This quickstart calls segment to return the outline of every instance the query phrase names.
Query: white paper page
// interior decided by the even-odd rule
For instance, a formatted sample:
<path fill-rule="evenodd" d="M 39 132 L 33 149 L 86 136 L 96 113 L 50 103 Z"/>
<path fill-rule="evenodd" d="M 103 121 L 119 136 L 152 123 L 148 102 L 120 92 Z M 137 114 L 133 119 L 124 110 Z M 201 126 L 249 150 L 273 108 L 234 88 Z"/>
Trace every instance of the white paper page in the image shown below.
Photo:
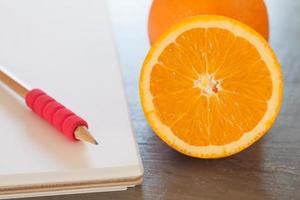
<path fill-rule="evenodd" d="M 133 166 L 137 175 L 142 175 L 140 160 L 131 127 L 119 68 L 104 0 L 0 0 L 0 64 L 24 82 L 31 87 L 43 89 L 51 96 L 80 116 L 88 121 L 90 131 L 100 144 L 96 146 L 79 142 L 71 142 L 46 122 L 41 119 L 28 109 L 20 98 L 0 84 L 0 186 L 5 184 L 5 175 L 44 172 L 64 172 L 77 170 L 83 172 L 100 168 L 119 168 Z"/>

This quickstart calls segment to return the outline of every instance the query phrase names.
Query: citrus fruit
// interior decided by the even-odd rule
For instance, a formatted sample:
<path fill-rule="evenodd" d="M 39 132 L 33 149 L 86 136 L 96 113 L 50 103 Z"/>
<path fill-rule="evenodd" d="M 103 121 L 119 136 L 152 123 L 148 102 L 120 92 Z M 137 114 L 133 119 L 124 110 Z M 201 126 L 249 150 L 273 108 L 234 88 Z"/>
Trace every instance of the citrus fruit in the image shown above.
<path fill-rule="evenodd" d="M 190 156 L 202 158 L 214 158 L 225 157 L 236 153 L 248 147 L 264 135 L 271 126 L 279 112 L 282 99 L 282 75 L 280 66 L 272 50 L 265 39 L 247 25 L 233 19 L 219 16 L 204 15 L 188 18 L 177 24 L 164 34 L 151 48 L 144 62 L 141 72 L 139 81 L 141 104 L 146 117 L 150 125 L 156 134 L 170 146 L 178 151 Z"/>
<path fill-rule="evenodd" d="M 155 42 L 160 35 L 165 31 L 172 25 L 187 17 L 204 14 L 208 15 L 220 15 L 229 17 L 240 21 L 246 24 L 254 29 L 268 40 L 269 33 L 268 20 L 268 16 L 266 7 L 263 0 L 183 0 L 154 0 L 152 4 L 151 9 L 149 14 L 148 25 L 148 31 L 149 37 L 151 44 Z"/>

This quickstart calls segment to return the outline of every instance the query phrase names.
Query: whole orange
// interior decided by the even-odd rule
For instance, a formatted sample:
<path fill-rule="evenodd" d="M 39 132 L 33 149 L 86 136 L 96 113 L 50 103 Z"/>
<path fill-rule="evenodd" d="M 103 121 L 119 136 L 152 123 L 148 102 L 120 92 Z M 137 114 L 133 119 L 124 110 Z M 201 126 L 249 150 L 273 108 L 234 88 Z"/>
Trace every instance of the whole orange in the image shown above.
<path fill-rule="evenodd" d="M 153 0 L 149 16 L 148 25 L 148 30 L 149 38 L 152 45 L 155 42 L 159 36 L 175 23 L 185 18 L 190 16 L 207 14 L 220 15 L 232 18 L 240 21 L 246 24 L 254 29 L 259 33 L 268 41 L 269 34 L 268 17 L 267 10 L 265 4 L 263 0 Z"/>

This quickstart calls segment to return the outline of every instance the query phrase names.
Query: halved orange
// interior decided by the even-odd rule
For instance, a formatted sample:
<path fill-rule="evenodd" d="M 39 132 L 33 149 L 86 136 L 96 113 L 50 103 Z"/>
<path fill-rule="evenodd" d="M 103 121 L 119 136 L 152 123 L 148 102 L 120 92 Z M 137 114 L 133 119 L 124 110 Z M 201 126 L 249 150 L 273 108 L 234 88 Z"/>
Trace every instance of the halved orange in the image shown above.
<path fill-rule="evenodd" d="M 272 50 L 264 38 L 245 24 L 226 17 L 206 15 L 189 18 L 184 20 L 173 27 L 162 36 L 152 47 L 146 58 L 141 71 L 139 87 L 142 107 L 149 124 L 157 135 L 170 146 L 178 151 L 190 156 L 202 158 L 214 158 L 225 157 L 236 153 L 248 147 L 264 135 L 274 122 L 279 112 L 282 99 L 282 75 L 280 66 Z"/>

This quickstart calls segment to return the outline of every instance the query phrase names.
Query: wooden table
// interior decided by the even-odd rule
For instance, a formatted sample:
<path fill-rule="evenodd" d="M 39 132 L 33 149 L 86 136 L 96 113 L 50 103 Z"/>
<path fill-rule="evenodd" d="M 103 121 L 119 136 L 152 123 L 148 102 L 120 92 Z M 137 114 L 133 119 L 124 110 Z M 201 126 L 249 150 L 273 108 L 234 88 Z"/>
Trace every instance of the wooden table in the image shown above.
<path fill-rule="evenodd" d="M 140 107 L 138 91 L 138 78 L 141 65 L 149 47 L 146 28 L 147 17 L 150 1 L 134 0 L 126 1 L 110 0 L 110 7 L 118 51 L 131 112 L 131 115 L 145 170 L 144 185 L 121 192 L 88 194 L 41 198 L 35 198 L 35 200 L 42 199 L 68 199 L 72 200 L 87 199 L 110 199 L 114 200 L 155 199 L 178 199 L 182 200 L 203 199 L 300 199 L 300 0 L 267 0 L 270 20 L 271 37 L 270 41 L 282 65 L 284 76 L 284 101 L 280 115 L 273 127 L 264 138 L 243 152 L 228 158 L 216 160 L 204 160 L 192 158 L 182 155 L 171 149 L 154 134 L 146 122 Z"/>

